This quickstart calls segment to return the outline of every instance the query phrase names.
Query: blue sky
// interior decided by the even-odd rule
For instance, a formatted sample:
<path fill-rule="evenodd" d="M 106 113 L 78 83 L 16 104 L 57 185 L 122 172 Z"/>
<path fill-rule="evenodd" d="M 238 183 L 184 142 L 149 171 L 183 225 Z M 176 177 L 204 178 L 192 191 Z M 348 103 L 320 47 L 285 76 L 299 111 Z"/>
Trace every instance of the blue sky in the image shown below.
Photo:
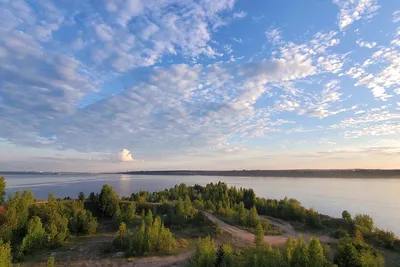
<path fill-rule="evenodd" d="M 275 169 L 298 168 L 399 168 L 400 159 L 400 1 L 350 0 L 291 1 L 179 0 L 102 0 L 96 1 L 0 0 L 0 148 L 0 170 L 105 171 L 143 169 Z"/>

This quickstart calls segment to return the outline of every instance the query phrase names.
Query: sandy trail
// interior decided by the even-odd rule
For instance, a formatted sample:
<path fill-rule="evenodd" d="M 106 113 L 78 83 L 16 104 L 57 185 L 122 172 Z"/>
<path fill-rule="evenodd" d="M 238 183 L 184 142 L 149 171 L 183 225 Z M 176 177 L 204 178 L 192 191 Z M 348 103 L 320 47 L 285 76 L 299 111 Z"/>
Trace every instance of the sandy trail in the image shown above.
<path fill-rule="evenodd" d="M 229 233 L 233 236 L 239 238 L 248 243 L 253 243 L 255 235 L 249 232 L 228 224 L 219 219 L 210 213 L 206 212 L 203 212 L 212 222 L 220 227 L 225 231 Z M 266 235 L 265 237 L 264 235 L 264 242 L 269 245 L 274 246 L 281 246 L 286 242 L 287 238 L 287 236 Z"/>
<path fill-rule="evenodd" d="M 287 238 L 289 237 L 293 237 L 295 238 L 301 236 L 307 241 L 312 237 L 317 237 L 322 243 L 331 244 L 336 242 L 336 240 L 326 235 L 315 235 L 309 233 L 297 232 L 290 223 L 280 219 L 268 216 L 260 216 L 260 219 L 265 220 L 266 220 L 272 225 L 276 227 L 281 229 L 284 233 L 283 236 Z"/>
<path fill-rule="evenodd" d="M 110 267 L 158 267 L 175 266 L 179 267 L 180 266 L 184 266 L 187 261 L 193 254 L 193 252 L 187 252 L 176 255 L 160 257 L 157 256 L 151 257 L 140 258 L 130 262 L 126 260 L 101 259 L 97 260 L 91 260 L 75 262 L 58 263 L 57 267 L 58 266 L 64 266 L 87 267 L 99 267 L 103 266 Z"/>
<path fill-rule="evenodd" d="M 271 235 L 264 235 L 264 242 L 269 245 L 274 246 L 282 246 L 290 236 L 295 238 L 301 236 L 307 241 L 314 236 L 320 239 L 321 243 L 334 243 L 335 239 L 325 235 L 314 235 L 307 233 L 300 233 L 295 230 L 291 224 L 285 221 L 275 218 L 267 216 L 260 216 L 260 219 L 266 220 L 272 225 L 281 229 L 285 233 L 281 236 Z M 220 227 L 229 233 L 233 236 L 241 239 L 249 243 L 253 243 L 254 239 L 254 234 L 236 227 L 228 224 L 219 219 L 211 213 L 206 212 L 202 211 L 212 222 Z"/>

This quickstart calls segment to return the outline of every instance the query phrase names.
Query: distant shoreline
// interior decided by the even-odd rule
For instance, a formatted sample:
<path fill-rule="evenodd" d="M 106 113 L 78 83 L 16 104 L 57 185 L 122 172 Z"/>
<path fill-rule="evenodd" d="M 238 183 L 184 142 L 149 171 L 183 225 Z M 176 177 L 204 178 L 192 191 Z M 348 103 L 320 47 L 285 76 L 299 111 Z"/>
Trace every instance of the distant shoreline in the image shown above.
<path fill-rule="evenodd" d="M 298 169 L 296 170 L 226 170 L 222 171 L 214 170 L 178 170 L 138 171 L 116 172 L 101 172 L 97 173 L 91 172 L 42 172 L 26 171 L 28 172 L 20 171 L 0 171 L 0 176 L 15 175 L 101 175 L 114 174 L 137 175 L 157 175 L 161 176 L 165 175 L 188 176 L 220 176 L 243 177 L 273 177 L 306 178 L 360 178 L 369 179 L 377 178 L 396 179 L 400 178 L 400 169 L 383 170 L 379 169 L 334 169 L 330 170 L 308 169 Z"/>
<path fill-rule="evenodd" d="M 262 177 L 281 177 L 304 178 L 393 178 L 400 178 L 400 170 L 258 170 L 224 171 L 202 171 L 180 170 L 174 171 L 137 171 L 121 172 L 117 174 L 136 175 L 173 175 L 208 176 L 231 176 Z"/>

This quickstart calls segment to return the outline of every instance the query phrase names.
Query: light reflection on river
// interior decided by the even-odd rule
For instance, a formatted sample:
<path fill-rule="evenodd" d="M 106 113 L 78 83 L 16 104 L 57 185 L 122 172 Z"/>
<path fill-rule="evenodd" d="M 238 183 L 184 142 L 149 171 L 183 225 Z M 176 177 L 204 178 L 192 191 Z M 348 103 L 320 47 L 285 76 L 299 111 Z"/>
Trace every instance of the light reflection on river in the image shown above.
<path fill-rule="evenodd" d="M 204 185 L 208 183 L 222 181 L 237 187 L 253 188 L 257 195 L 263 197 L 281 199 L 286 197 L 298 199 L 307 207 L 313 207 L 322 213 L 338 217 L 345 208 L 352 214 L 359 213 L 365 213 L 371 215 L 379 227 L 390 229 L 400 237 L 400 179 L 367 179 L 311 178 L 239 177 L 199 176 L 155 176 L 139 175 L 135 176 L 125 175 L 100 175 L 6 175 L 8 193 L 12 193 L 18 190 L 31 189 L 37 199 L 46 199 L 48 194 L 52 191 L 57 197 L 76 196 L 82 191 L 86 194 L 93 192 L 99 192 L 103 184 L 109 184 L 115 188 L 120 195 L 128 196 L 132 193 L 140 190 L 159 191 L 181 183 L 189 185 L 199 184 Z"/>

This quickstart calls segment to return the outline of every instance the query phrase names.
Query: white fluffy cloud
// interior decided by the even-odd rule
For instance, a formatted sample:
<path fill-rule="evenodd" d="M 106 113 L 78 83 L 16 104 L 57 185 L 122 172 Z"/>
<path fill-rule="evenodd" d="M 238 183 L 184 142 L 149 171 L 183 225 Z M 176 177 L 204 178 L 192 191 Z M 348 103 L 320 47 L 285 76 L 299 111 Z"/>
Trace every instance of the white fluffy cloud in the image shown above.
<path fill-rule="evenodd" d="M 118 160 L 120 160 L 122 162 L 128 162 L 133 161 L 133 159 L 132 155 L 130 151 L 126 149 L 123 149 L 123 150 L 119 152 L 118 156 Z"/>
<path fill-rule="evenodd" d="M 377 4 L 377 0 L 333 0 L 333 4 L 334 3 L 339 6 L 340 11 L 338 15 L 338 24 L 341 31 L 345 30 L 349 26 L 354 22 L 361 19 L 363 17 L 369 17 L 373 16 L 375 12 L 379 9 L 379 5 Z"/>
<path fill-rule="evenodd" d="M 361 47 L 369 48 L 373 48 L 378 44 L 375 42 L 366 42 L 361 40 L 357 40 L 356 43 Z"/>

